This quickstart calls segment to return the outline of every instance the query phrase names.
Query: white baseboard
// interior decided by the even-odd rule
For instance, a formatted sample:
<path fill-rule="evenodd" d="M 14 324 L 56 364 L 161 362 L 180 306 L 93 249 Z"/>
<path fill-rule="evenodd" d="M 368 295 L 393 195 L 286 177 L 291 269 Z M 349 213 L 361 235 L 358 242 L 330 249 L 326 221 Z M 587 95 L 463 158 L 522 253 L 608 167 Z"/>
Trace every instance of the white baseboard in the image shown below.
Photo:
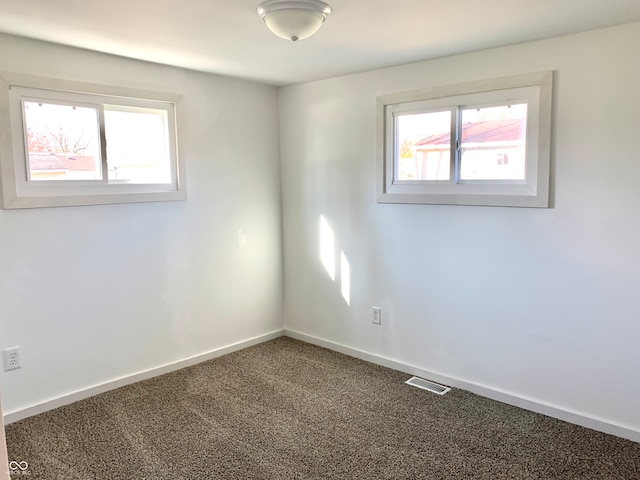
<path fill-rule="evenodd" d="M 180 360 L 125 376 L 79 390 L 17 410 L 5 413 L 3 417 L 5 425 L 66 405 L 124 386 L 184 368 L 233 352 L 283 336 L 285 330 L 277 330 L 272 332 L 258 336 Z"/>
<path fill-rule="evenodd" d="M 277 338 L 284 335 L 392 369 L 429 379 L 449 386 L 462 389 L 489 398 L 588 428 L 621 437 L 640 443 L 640 431 L 624 426 L 567 409 L 449 376 L 404 363 L 390 358 L 360 350 L 341 344 L 293 330 L 278 330 L 177 361 L 122 377 L 73 392 L 27 407 L 5 413 L 3 418 L 5 425 L 124 386 L 184 368 L 233 352 Z"/>
<path fill-rule="evenodd" d="M 640 443 L 640 431 L 626 426 L 590 416 L 564 408 L 496 389 L 403 363 L 396 360 L 357 349 L 341 344 L 306 334 L 295 330 L 285 329 L 284 334 L 289 337 L 325 348 L 373 363 L 409 374 L 432 380 L 442 384 L 464 390 L 495 400 L 591 429 L 625 438 Z"/>

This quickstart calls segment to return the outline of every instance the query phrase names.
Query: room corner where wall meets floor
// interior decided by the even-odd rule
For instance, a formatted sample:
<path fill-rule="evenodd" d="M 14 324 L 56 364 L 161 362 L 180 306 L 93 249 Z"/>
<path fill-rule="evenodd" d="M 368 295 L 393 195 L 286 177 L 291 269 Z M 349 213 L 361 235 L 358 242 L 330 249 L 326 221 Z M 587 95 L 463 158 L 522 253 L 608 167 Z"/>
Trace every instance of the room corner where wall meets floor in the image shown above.
<path fill-rule="evenodd" d="M 640 441 L 640 384 L 635 379 L 640 368 L 637 341 L 640 336 L 639 309 L 635 299 L 640 288 L 640 255 L 640 219 L 636 207 L 640 202 L 638 153 L 640 149 L 640 65 L 635 45 L 640 44 L 640 23 L 626 25 L 345 76 L 279 89 L 285 272 L 285 329 L 378 357 L 444 376 L 433 380 L 446 384 L 448 379 L 463 379 L 467 387 L 482 386 L 487 395 Z M 376 98 L 396 93 L 552 70 L 555 78 L 552 114 L 552 208 L 517 208 L 377 203 L 378 149 Z M 382 325 L 372 324 L 371 306 L 382 308 Z M 593 388 L 594 379 L 606 379 L 607 388 Z M 347 286 L 349 301 L 342 293 Z"/>
<path fill-rule="evenodd" d="M 640 288 L 640 219 L 635 208 L 640 202 L 638 153 L 640 149 L 640 67 L 635 46 L 640 44 L 640 22 L 626 25 L 280 88 L 122 58 L 0 34 L 0 69 L 109 85 L 172 92 L 181 96 L 178 114 L 187 167 L 188 201 L 180 202 L 0 211 L 0 312 L 3 345 L 22 347 L 22 369 L 1 373 L 3 405 L 11 415 L 91 387 L 148 372 L 274 332 L 285 332 L 342 352 L 574 422 L 640 441 L 640 383 L 632 381 L 640 370 L 637 292 Z M 377 204 L 376 199 L 376 97 L 387 94 L 542 71 L 555 72 L 552 138 L 552 209 Z M 371 323 L 371 305 L 383 311 L 380 325 Z M 593 389 L 593 378 L 608 380 L 608 389 Z"/>
<path fill-rule="evenodd" d="M 285 335 L 291 338 L 328 349 L 337 352 L 410 375 L 415 375 L 444 385 L 473 393 L 487 398 L 554 418 L 597 431 L 640 443 L 640 431 L 583 414 L 540 402 L 534 399 L 521 397 L 515 394 L 498 390 L 493 388 L 428 370 L 396 360 L 353 348 L 291 330 L 285 330 Z"/>
<path fill-rule="evenodd" d="M 281 337 L 285 334 L 284 330 L 277 330 L 272 332 L 229 345 L 207 352 L 147 370 L 132 374 L 95 385 L 61 396 L 44 401 L 12 412 L 4 411 L 4 421 L 6 425 L 89 398 L 116 389 L 133 384 L 202 363 L 221 356 Z"/>
<path fill-rule="evenodd" d="M 148 92 L 164 92 L 176 99 L 178 159 L 186 164 L 187 199 L 182 201 L 5 210 L 0 210 L 0 326 L 3 348 L 21 345 L 22 369 L 0 373 L 4 412 L 17 412 L 100 385 L 209 352 L 282 329 L 282 257 L 277 88 L 248 81 L 150 63 L 8 35 L 0 34 L 0 71 Z M 0 135 L 0 155 L 6 155 L 9 139 Z M 247 181 L 247 171 L 259 182 Z"/>
<path fill-rule="evenodd" d="M 32 478 L 85 478 L 120 480 L 142 475 L 151 479 L 192 478 L 234 479 L 275 478 L 353 479 L 358 478 L 467 478 L 494 479 L 499 478 L 588 480 L 594 478 L 634 478 L 640 466 L 640 445 L 475 395 L 456 388 L 442 397 L 405 384 L 406 374 L 283 336 L 197 365 L 115 390 L 7 426 L 10 458 L 26 459 Z"/>

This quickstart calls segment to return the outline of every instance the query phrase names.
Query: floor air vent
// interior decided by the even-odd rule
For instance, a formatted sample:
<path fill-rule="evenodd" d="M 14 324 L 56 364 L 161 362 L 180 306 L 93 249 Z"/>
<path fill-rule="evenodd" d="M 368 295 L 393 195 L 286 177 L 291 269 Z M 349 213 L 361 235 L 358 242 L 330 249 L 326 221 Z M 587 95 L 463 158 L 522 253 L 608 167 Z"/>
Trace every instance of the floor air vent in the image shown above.
<path fill-rule="evenodd" d="M 405 382 L 407 384 L 441 395 L 445 394 L 451 390 L 451 388 L 414 376 Z"/>

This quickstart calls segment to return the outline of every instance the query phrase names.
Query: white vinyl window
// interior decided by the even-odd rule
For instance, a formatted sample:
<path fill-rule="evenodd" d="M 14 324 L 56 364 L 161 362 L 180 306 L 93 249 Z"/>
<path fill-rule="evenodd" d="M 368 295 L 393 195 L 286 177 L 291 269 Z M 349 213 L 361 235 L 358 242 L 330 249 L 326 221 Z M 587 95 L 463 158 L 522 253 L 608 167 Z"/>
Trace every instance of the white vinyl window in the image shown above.
<path fill-rule="evenodd" d="M 552 71 L 383 96 L 378 98 L 378 201 L 382 203 L 407 203 L 542 207 L 549 206 L 549 179 L 551 116 Z"/>
<path fill-rule="evenodd" d="M 9 118 L 0 118 L 3 125 L 10 125 L 11 136 L 9 145 L 1 144 L 2 152 L 12 152 L 2 156 L 2 176 L 4 208 L 17 208 L 174 200 L 185 199 L 184 166 L 178 163 L 176 129 L 175 96 L 66 82 L 56 82 L 34 77 L 21 77 L 22 82 L 13 82 L 3 75 L 6 84 Z M 41 88 L 50 84 L 55 88 Z M 57 89 L 58 85 L 69 89 Z"/>

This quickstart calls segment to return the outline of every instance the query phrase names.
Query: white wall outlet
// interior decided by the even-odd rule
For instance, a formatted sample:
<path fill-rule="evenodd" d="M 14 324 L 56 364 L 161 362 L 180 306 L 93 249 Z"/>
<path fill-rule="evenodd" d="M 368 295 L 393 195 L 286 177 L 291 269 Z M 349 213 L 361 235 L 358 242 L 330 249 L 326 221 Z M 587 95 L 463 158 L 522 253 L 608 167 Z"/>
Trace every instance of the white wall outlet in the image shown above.
<path fill-rule="evenodd" d="M 372 323 L 374 324 L 381 325 L 381 309 L 380 307 L 372 306 Z"/>
<path fill-rule="evenodd" d="M 21 368 L 20 350 L 19 346 L 15 347 L 7 348 L 3 350 L 4 364 L 4 370 L 8 371 L 16 369 Z"/>

